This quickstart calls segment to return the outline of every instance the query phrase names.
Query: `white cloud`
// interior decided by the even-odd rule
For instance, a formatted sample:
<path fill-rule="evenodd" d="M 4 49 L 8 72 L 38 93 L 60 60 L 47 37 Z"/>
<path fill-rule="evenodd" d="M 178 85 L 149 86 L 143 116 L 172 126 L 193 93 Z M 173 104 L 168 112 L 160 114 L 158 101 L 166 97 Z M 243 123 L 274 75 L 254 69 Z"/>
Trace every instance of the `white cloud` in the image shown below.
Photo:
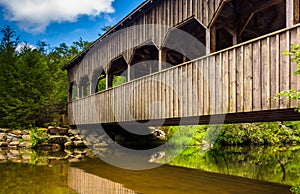
<path fill-rule="evenodd" d="M 25 42 L 23 42 L 19 44 L 18 45 L 16 49 L 17 52 L 21 52 L 23 50 L 21 49 L 27 48 L 25 47 L 32 49 L 30 50 L 36 49 L 36 47 Z"/>
<path fill-rule="evenodd" d="M 46 27 L 52 22 L 75 22 L 80 15 L 97 16 L 103 13 L 110 13 L 114 12 L 114 8 L 112 6 L 112 2 L 115 0 L 0 0 L 0 4 L 5 8 L 5 19 L 11 21 L 17 22 L 20 28 L 28 32 L 35 33 L 39 33 L 45 31 Z"/>

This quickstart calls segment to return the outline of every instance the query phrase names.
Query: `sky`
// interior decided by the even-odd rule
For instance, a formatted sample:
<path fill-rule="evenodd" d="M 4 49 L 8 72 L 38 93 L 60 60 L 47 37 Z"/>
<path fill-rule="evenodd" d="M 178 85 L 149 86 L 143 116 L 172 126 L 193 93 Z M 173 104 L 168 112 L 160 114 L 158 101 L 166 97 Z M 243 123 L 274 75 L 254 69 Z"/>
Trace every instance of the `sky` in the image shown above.
<path fill-rule="evenodd" d="M 103 33 L 101 27 L 110 25 L 112 26 L 117 23 L 132 11 L 145 0 L 0 0 L 0 29 L 8 25 L 16 31 L 16 34 L 21 36 L 21 42 L 25 42 L 31 45 L 35 46 L 39 40 L 48 43 L 52 47 L 58 46 L 61 43 L 65 43 L 69 45 L 81 38 L 87 41 L 93 41 L 97 39 L 99 33 Z"/>

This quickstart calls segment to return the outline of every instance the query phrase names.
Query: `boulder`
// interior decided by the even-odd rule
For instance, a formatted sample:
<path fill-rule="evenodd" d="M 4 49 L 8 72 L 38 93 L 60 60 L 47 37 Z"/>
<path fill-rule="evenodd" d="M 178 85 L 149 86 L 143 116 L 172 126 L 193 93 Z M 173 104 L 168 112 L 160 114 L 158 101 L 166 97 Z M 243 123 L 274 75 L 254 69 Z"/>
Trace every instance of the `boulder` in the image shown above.
<path fill-rule="evenodd" d="M 31 148 L 32 146 L 31 142 L 25 141 L 23 142 L 19 142 L 21 143 L 17 146 L 27 148 Z"/>
<path fill-rule="evenodd" d="M 74 135 L 79 135 L 79 133 L 78 129 L 70 129 L 69 128 L 68 133 Z"/>
<path fill-rule="evenodd" d="M 18 137 L 22 136 L 23 134 L 24 133 L 20 130 L 12 130 L 14 131 L 10 132 Z"/>
<path fill-rule="evenodd" d="M 0 142 L 0 147 L 7 147 L 8 145 L 8 143 L 6 142 Z"/>
<path fill-rule="evenodd" d="M 53 127 L 48 127 L 48 133 L 52 135 L 68 135 L 68 130 L 67 128 Z"/>
<path fill-rule="evenodd" d="M 49 141 L 48 139 L 48 143 L 52 144 L 56 144 L 63 145 L 70 140 L 69 139 L 67 136 L 61 136 L 57 135 L 55 136 L 50 136 Z"/>
<path fill-rule="evenodd" d="M 64 147 L 68 149 L 73 147 L 73 142 L 69 141 L 65 143 L 64 146 Z"/>
<path fill-rule="evenodd" d="M 5 128 L 0 128 L 0 132 L 7 133 L 13 130 Z"/>
<path fill-rule="evenodd" d="M 13 141 L 9 143 L 9 146 L 17 146 L 21 143 L 18 141 Z"/>
<path fill-rule="evenodd" d="M 6 141 L 6 137 L 5 133 L 0 133 L 0 141 Z"/>
<path fill-rule="evenodd" d="M 74 142 L 74 147 L 85 147 L 85 145 L 83 141 L 74 141 L 73 144 Z"/>
<path fill-rule="evenodd" d="M 22 139 L 26 141 L 30 141 L 31 139 L 30 135 L 22 135 Z"/>

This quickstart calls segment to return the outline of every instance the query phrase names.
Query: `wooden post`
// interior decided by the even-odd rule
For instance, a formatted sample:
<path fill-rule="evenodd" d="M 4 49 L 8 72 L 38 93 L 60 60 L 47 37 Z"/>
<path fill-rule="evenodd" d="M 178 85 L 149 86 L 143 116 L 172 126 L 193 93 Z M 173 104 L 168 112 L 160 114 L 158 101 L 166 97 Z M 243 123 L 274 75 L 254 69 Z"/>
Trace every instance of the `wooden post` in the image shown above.
<path fill-rule="evenodd" d="M 207 51 L 208 50 L 207 54 L 209 54 L 216 51 L 217 49 L 216 40 L 217 42 L 216 37 L 216 28 L 215 26 L 211 26 L 211 28 L 207 30 L 206 36 L 208 37 L 206 37 L 207 43 L 207 49 L 208 47 Z"/>
<path fill-rule="evenodd" d="M 292 27 L 294 23 L 294 0 L 286 0 L 286 27 Z"/>
<path fill-rule="evenodd" d="M 300 0 L 294 0 L 294 6 L 293 4 L 294 8 L 293 11 L 294 9 L 294 24 L 300 23 Z"/>
<path fill-rule="evenodd" d="M 162 69 L 163 58 L 162 54 L 163 56 L 162 48 L 160 48 L 159 51 L 158 56 L 159 54 L 158 58 L 159 56 L 158 63 L 158 71 L 161 71 Z"/>
<path fill-rule="evenodd" d="M 106 89 L 108 89 L 112 87 L 113 77 L 114 76 L 110 74 L 106 74 Z"/>
<path fill-rule="evenodd" d="M 131 67 L 128 63 L 128 69 L 127 76 L 127 80 L 128 82 L 131 81 Z"/>
<path fill-rule="evenodd" d="M 210 46 L 211 42 L 210 36 L 211 37 L 210 31 L 209 27 L 207 30 L 206 28 L 206 55 L 209 55 L 211 52 Z"/>

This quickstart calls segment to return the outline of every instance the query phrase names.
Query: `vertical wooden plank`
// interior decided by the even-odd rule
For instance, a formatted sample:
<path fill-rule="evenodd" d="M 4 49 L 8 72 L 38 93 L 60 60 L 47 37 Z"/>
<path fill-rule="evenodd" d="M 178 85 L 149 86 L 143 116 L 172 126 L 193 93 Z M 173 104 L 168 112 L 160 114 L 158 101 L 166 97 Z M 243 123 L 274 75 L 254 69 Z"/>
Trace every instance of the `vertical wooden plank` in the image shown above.
<path fill-rule="evenodd" d="M 203 107 L 204 112 L 203 115 L 209 115 L 210 113 L 210 109 L 209 111 L 210 105 L 210 80 L 210 59 L 211 58 L 207 57 L 204 62 L 203 73 L 203 86 L 204 90 Z"/>
<path fill-rule="evenodd" d="M 169 106 L 170 112 L 169 110 L 170 114 L 170 118 L 174 118 L 174 69 L 175 68 L 171 69 L 169 73 L 170 74 L 169 78 L 170 92 L 169 100 L 170 98 L 170 108 Z"/>
<path fill-rule="evenodd" d="M 294 0 L 294 24 L 296 24 L 300 22 L 300 0 Z"/>
<path fill-rule="evenodd" d="M 280 89 L 281 93 L 283 91 L 289 90 L 290 82 L 289 78 L 290 66 L 290 61 L 289 57 L 283 56 L 281 54 L 280 59 Z M 280 43 L 280 53 L 282 53 L 287 50 L 289 49 L 290 41 L 290 37 L 288 32 L 285 32 L 279 35 Z M 290 107 L 289 106 L 289 102 L 288 102 L 285 100 L 281 100 L 280 103 L 280 107 L 281 109 Z"/>
<path fill-rule="evenodd" d="M 183 81 L 183 77 L 182 66 L 179 66 L 178 69 L 178 102 L 179 108 L 178 106 L 179 111 L 178 109 L 178 115 L 179 113 L 178 117 L 183 117 L 184 114 L 183 113 L 184 106 L 183 105 L 183 97 L 182 93 Z"/>
<path fill-rule="evenodd" d="M 243 81 L 244 77 L 243 73 L 244 65 L 243 61 L 244 53 L 244 46 L 240 46 L 242 47 L 237 48 L 237 76 L 237 84 L 236 88 L 237 100 L 237 112 L 243 112 L 244 110 L 244 83 Z"/>
<path fill-rule="evenodd" d="M 206 77 L 205 74 L 204 63 L 206 63 L 206 59 L 202 59 L 200 62 L 200 67 L 196 69 L 197 71 L 197 80 L 196 80 L 198 84 L 197 87 L 198 102 L 198 106 L 197 111 L 198 115 L 204 115 L 204 107 L 205 99 L 204 97 L 206 96 L 205 89 L 206 88 L 204 82 Z"/>
<path fill-rule="evenodd" d="M 236 74 L 237 70 L 236 65 L 237 67 L 236 49 L 233 49 L 229 51 L 229 58 L 230 74 L 230 78 L 229 98 L 229 113 L 235 113 L 236 111 L 237 105 L 236 100 L 236 96 L 237 92 L 236 91 L 237 81 Z"/>
<path fill-rule="evenodd" d="M 188 71 L 187 73 L 188 83 L 187 88 L 188 108 L 188 116 L 192 116 L 194 115 L 194 111 L 195 109 L 193 99 L 195 99 L 195 97 L 194 93 L 195 93 L 193 89 L 194 88 L 193 85 L 194 74 L 193 73 L 193 63 L 189 63 L 191 64 L 187 64 Z"/>
<path fill-rule="evenodd" d="M 247 112 L 252 111 L 253 107 L 252 109 L 253 96 L 252 93 L 253 89 L 253 85 L 252 78 L 253 80 L 252 65 L 252 44 L 248 44 L 244 46 L 244 55 L 245 53 L 244 60 L 244 111 Z"/>
<path fill-rule="evenodd" d="M 215 95 L 214 93 L 215 99 L 215 114 L 221 114 L 222 112 L 222 103 L 223 105 L 222 96 L 222 67 L 222 55 L 221 53 L 216 55 L 216 59 L 215 74 Z"/>
<path fill-rule="evenodd" d="M 296 63 L 291 61 L 291 70 L 290 75 L 291 85 L 291 89 L 299 90 L 300 89 L 298 83 L 300 79 L 300 76 L 298 74 L 294 74 L 294 71 L 295 73 L 297 69 L 297 65 Z M 300 35 L 300 29 L 298 26 L 298 28 L 291 31 L 291 45 L 300 43 L 299 37 Z M 298 105 L 298 101 L 296 100 L 292 100 L 291 103 L 291 107 L 296 108 Z M 290 50 L 291 48 L 291 46 L 290 45 Z"/>
<path fill-rule="evenodd" d="M 257 111 L 261 110 L 262 103 L 261 98 L 262 93 L 261 88 L 262 83 L 261 80 L 261 67 L 262 69 L 261 58 L 262 54 L 261 47 L 261 43 L 262 42 L 258 41 L 257 42 L 253 44 L 253 59 L 252 57 L 253 63 L 253 111 Z"/>
<path fill-rule="evenodd" d="M 174 109 L 174 115 L 175 119 L 177 117 L 179 117 L 179 101 L 178 86 L 178 78 L 179 80 L 178 73 L 178 68 L 174 68 L 173 76 L 174 80 L 173 79 L 174 83 L 173 81 L 174 85 L 174 93 L 173 97 Z"/>
<path fill-rule="evenodd" d="M 226 50 L 224 54 L 223 52 L 222 61 L 223 59 L 222 65 L 223 77 L 222 82 L 223 80 L 222 91 L 222 102 L 224 102 L 220 105 L 222 105 L 222 113 L 224 114 L 229 112 L 229 105 L 230 107 L 229 100 L 229 86 L 230 88 L 229 79 L 229 63 L 228 65 L 229 57 L 229 52 L 227 51 Z"/>
<path fill-rule="evenodd" d="M 263 52 L 262 53 L 262 62 L 261 60 L 262 68 L 262 83 L 261 88 L 262 86 L 261 92 L 262 90 L 262 110 L 269 110 L 270 108 L 270 64 L 270 39 L 268 38 L 263 40 L 262 41 L 262 51 L 265 51 Z"/>
<path fill-rule="evenodd" d="M 279 35 L 274 36 L 270 37 L 270 46 L 271 46 L 270 50 L 270 54 L 271 66 L 270 65 L 271 71 L 270 69 L 271 77 L 271 86 L 270 84 L 271 89 L 270 93 L 271 101 L 271 109 L 278 109 L 279 107 L 279 102 L 280 101 L 272 99 L 279 93 L 279 88 L 280 82 L 279 78 L 280 78 L 279 66 L 280 60 L 279 62 L 280 55 L 282 55 L 279 50 Z"/>
<path fill-rule="evenodd" d="M 209 79 L 209 97 L 210 95 L 209 103 L 210 107 L 209 110 L 210 110 L 209 114 L 214 115 L 216 111 L 216 55 L 212 55 L 210 58 L 209 71 L 210 74 Z"/>
<path fill-rule="evenodd" d="M 197 67 L 200 68 L 200 65 L 201 61 L 196 61 L 191 64 L 192 68 L 192 78 L 191 76 L 192 82 L 192 87 L 191 92 L 192 90 L 190 105 L 192 109 L 192 116 L 197 116 L 200 114 L 198 113 L 200 108 L 199 107 L 199 96 L 198 85 L 200 81 L 198 74 Z M 201 94 L 203 92 L 202 90 Z"/>
<path fill-rule="evenodd" d="M 294 0 L 286 0 L 286 26 L 288 27 L 292 27 L 294 23 Z"/>

